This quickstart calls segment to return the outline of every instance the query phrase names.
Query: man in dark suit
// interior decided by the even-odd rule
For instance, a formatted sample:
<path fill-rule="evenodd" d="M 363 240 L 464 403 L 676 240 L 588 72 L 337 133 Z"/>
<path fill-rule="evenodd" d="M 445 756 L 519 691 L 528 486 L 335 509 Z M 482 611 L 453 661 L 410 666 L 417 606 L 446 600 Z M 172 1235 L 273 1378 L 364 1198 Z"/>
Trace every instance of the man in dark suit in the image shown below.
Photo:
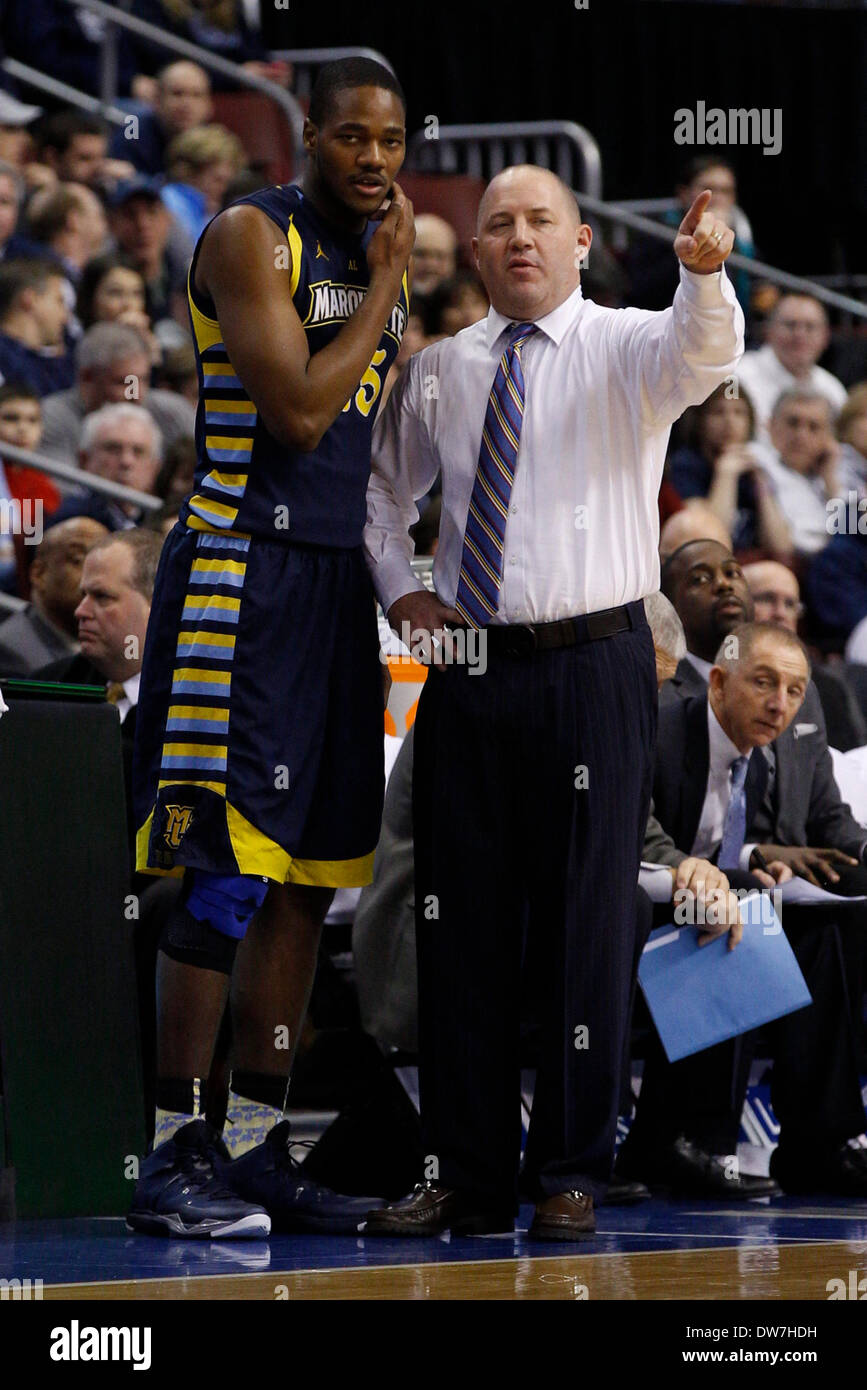
<path fill-rule="evenodd" d="M 0 624 L 0 676 L 27 677 L 50 661 L 66 660 L 77 651 L 77 625 L 74 614 L 80 598 L 80 579 L 83 562 L 90 547 L 106 533 L 103 526 L 90 517 L 70 518 L 45 534 L 35 552 L 30 571 L 30 604 Z"/>
<path fill-rule="evenodd" d="M 841 796 L 835 779 L 820 696 L 811 678 L 801 709 L 790 727 L 763 750 L 769 770 L 768 784 L 753 826 L 761 856 L 786 863 L 793 872 L 846 898 L 867 895 L 867 830 L 857 822 Z M 726 548 L 712 541 L 695 541 L 670 554 L 662 569 L 662 589 L 675 605 L 686 632 L 687 653 L 661 695 L 661 702 L 704 692 L 714 651 L 736 624 L 754 615 L 753 601 L 741 568 Z M 853 1025 L 863 1067 L 867 1061 L 863 1017 L 867 912 L 863 902 L 854 902 L 845 909 L 834 908 L 834 918 L 841 931 Z"/>
<path fill-rule="evenodd" d="M 821 702 L 811 679 L 795 721 L 763 751 L 768 764 L 768 783 L 754 821 L 764 859 L 781 859 L 795 873 L 838 892 L 864 893 L 861 868 L 866 841 L 867 831 L 855 821 L 834 780 Z M 673 603 L 684 626 L 688 651 L 659 697 L 661 705 L 706 693 L 710 668 L 721 642 L 737 625 L 753 618 L 753 603 L 743 572 L 734 557 L 719 542 L 702 540 L 687 543 L 669 557 L 662 568 L 662 590 Z"/>
<path fill-rule="evenodd" d="M 768 786 L 769 768 L 761 750 L 784 733 L 800 714 L 809 679 L 809 662 L 798 637 L 769 623 L 737 626 L 725 640 L 709 673 L 709 690 L 666 704 L 660 713 L 659 750 L 654 780 L 654 809 L 659 822 L 681 851 L 716 859 L 734 888 L 754 886 L 747 867 L 754 851 L 750 844 Z M 814 1003 L 767 1026 L 764 1032 L 775 1060 L 771 1095 L 782 1135 L 771 1162 L 771 1174 L 786 1191 L 817 1190 L 859 1196 L 867 1195 L 867 1148 L 863 1148 L 864 1115 L 837 928 L 814 911 L 789 907 L 782 923 L 811 993 Z M 656 1183 L 674 1179 L 693 1149 L 717 1155 L 733 1153 L 757 1033 L 753 1032 L 670 1065 L 657 1047 L 647 1059 L 636 1121 L 619 1157 L 619 1173 Z M 707 1190 L 725 1194 L 724 1172 L 709 1173 Z M 776 879 L 785 876 L 782 862 L 771 864 Z M 753 1195 L 733 1190 L 726 1195 Z"/>

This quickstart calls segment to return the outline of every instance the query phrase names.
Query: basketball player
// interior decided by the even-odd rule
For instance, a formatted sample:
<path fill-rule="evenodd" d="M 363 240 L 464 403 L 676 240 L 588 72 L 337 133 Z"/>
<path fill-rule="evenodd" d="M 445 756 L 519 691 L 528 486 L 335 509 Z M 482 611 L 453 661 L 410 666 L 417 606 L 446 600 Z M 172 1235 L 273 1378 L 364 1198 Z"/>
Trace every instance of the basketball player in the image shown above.
<path fill-rule="evenodd" d="M 408 307 L 407 266 L 414 239 L 412 208 L 394 181 L 405 154 L 405 104 L 400 85 L 387 69 L 364 58 L 325 65 L 315 83 L 303 136 L 308 162 L 301 184 L 270 187 L 240 200 L 209 223 L 195 250 L 187 283 L 200 386 L 195 485 L 163 550 L 144 656 L 134 772 L 140 870 L 184 874 L 181 894 L 164 927 L 158 964 L 157 1118 L 153 1151 L 144 1162 L 128 1220 L 133 1229 L 172 1237 L 265 1236 L 271 1229 L 353 1231 L 364 1214 L 365 1198 L 348 1199 L 305 1180 L 290 1155 L 283 1109 L 291 1060 L 311 989 L 321 925 L 336 887 L 369 883 L 384 794 L 382 682 L 373 594 L 362 554 L 371 434 L 385 377 L 399 347 Z M 208 1072 L 227 998 L 231 1008 L 234 1052 L 225 1144 L 200 1114 L 200 1081 Z"/>

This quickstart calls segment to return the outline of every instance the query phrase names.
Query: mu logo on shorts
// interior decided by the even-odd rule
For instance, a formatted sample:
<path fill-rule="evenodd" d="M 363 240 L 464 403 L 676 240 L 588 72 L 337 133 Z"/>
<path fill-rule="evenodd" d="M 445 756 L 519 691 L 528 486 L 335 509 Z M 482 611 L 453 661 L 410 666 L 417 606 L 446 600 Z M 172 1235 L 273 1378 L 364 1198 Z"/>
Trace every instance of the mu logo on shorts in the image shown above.
<path fill-rule="evenodd" d="M 166 805 L 167 824 L 164 836 L 166 843 L 173 848 L 178 848 L 183 837 L 189 828 L 193 818 L 193 808 L 189 806 Z"/>

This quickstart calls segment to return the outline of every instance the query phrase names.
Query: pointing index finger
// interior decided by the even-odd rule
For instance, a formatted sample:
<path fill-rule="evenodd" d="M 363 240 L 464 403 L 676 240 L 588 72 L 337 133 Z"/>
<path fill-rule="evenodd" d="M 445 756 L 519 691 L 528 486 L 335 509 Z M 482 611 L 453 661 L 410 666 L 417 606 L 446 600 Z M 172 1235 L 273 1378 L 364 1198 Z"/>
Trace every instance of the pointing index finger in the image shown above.
<path fill-rule="evenodd" d="M 713 195 L 711 190 L 707 189 L 698 194 L 684 218 L 680 228 L 681 232 L 690 235 L 694 232 L 703 214 L 709 205 Z"/>

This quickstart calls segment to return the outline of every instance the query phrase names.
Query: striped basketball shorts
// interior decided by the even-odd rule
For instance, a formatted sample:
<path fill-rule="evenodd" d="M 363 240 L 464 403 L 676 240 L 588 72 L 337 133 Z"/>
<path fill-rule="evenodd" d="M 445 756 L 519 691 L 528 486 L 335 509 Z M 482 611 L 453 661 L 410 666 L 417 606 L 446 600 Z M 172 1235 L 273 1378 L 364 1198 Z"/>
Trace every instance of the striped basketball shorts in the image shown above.
<path fill-rule="evenodd" d="M 362 886 L 371 880 L 373 853 L 379 834 L 383 793 L 383 687 L 373 591 L 361 551 L 287 545 L 245 536 L 202 533 L 178 523 L 167 539 L 160 562 L 145 647 L 138 706 L 133 774 L 133 800 L 137 827 L 137 869 L 152 873 L 179 873 L 187 866 L 216 872 L 260 875 L 276 881 L 332 886 Z"/>

